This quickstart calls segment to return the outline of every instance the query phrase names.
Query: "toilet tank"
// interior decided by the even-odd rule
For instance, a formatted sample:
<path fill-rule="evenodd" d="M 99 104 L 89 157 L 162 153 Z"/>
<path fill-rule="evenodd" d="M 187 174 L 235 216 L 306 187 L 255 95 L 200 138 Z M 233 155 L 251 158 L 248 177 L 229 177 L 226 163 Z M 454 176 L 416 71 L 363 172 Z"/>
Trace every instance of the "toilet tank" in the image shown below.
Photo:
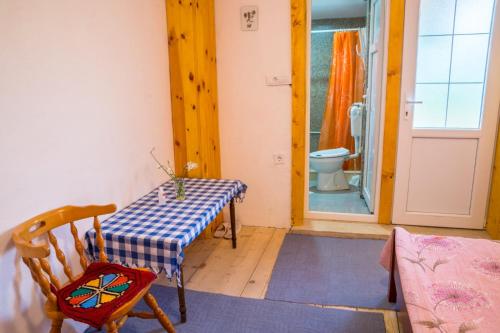
<path fill-rule="evenodd" d="M 355 103 L 351 106 L 350 110 L 351 130 L 351 135 L 354 137 L 361 137 L 362 133 L 362 124 L 363 104 L 361 103 Z"/>

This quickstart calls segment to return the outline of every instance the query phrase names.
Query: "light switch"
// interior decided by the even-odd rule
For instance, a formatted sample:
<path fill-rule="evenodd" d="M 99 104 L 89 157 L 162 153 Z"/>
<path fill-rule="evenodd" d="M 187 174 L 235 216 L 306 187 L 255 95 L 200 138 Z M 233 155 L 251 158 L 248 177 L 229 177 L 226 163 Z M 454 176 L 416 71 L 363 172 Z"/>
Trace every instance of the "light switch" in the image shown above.
<path fill-rule="evenodd" d="M 266 85 L 271 86 L 291 85 L 291 80 L 290 76 L 286 75 L 268 75 L 270 76 L 266 76 Z"/>

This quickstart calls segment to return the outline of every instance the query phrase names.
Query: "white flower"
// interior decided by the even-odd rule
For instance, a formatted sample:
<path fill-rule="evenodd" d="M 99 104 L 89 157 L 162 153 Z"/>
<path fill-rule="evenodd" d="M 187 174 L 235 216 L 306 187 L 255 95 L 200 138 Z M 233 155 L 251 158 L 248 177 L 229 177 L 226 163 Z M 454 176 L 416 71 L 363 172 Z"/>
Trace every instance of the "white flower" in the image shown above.
<path fill-rule="evenodd" d="M 174 171 L 170 165 L 169 161 L 167 164 L 167 166 L 164 166 L 157 158 L 154 154 L 155 147 L 154 149 L 154 147 L 150 150 L 150 154 L 154 160 L 157 164 L 159 169 L 163 170 L 169 177 L 171 180 L 176 179 L 176 176 Z"/>
<path fill-rule="evenodd" d="M 191 162 L 191 161 L 187 163 L 185 167 L 187 171 L 190 171 L 196 169 L 198 166 L 198 164 L 194 162 Z"/>

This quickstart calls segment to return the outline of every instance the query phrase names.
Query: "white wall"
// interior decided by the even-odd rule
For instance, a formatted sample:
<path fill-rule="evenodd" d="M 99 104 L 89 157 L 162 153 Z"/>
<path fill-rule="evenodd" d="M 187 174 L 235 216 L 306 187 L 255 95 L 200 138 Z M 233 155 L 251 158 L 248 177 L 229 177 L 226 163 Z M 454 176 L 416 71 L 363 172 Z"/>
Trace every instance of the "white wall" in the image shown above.
<path fill-rule="evenodd" d="M 265 75 L 291 75 L 290 18 L 290 0 L 256 0 L 249 2 L 245 0 L 215 0 L 218 74 L 220 134 L 223 178 L 239 178 L 249 185 L 246 201 L 237 207 L 237 215 L 241 224 L 250 225 L 285 227 L 290 227 L 290 205 L 291 187 L 290 162 L 291 140 L 291 90 L 289 86 L 273 87 L 265 86 Z M 255 32 L 240 32 L 240 6 L 249 4 L 258 5 L 260 15 L 259 30 Z M 273 153 L 285 153 L 285 164 L 278 166 L 273 165 Z"/>
<path fill-rule="evenodd" d="M 320 19 L 350 18 L 357 17 L 362 17 L 366 16 L 367 6 L 367 0 L 312 0 L 311 5 L 311 15 L 313 20 Z"/>
<path fill-rule="evenodd" d="M 166 28 L 164 0 L 139 1 L 135 0 L 0 0 L 0 279 L 2 302 L 0 309 L 0 332 L 47 332 L 46 322 L 41 312 L 41 299 L 27 271 L 16 256 L 10 238 L 11 229 L 24 220 L 46 210 L 67 204 L 116 203 L 120 208 L 146 193 L 165 179 L 155 167 L 148 154 L 150 147 L 156 146 L 160 159 L 173 161 Z"/>

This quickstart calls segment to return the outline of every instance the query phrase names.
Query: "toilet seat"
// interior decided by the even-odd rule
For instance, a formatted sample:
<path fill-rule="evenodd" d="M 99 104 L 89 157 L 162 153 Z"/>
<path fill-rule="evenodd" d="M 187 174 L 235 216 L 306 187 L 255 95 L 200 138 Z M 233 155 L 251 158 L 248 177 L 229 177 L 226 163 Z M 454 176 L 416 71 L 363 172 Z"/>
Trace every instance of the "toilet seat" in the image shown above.
<path fill-rule="evenodd" d="M 343 148 L 330 149 L 317 151 L 310 153 L 310 157 L 315 158 L 321 158 L 319 159 L 326 158 L 331 158 L 348 156 L 350 153 L 348 149 L 341 147 Z"/>

